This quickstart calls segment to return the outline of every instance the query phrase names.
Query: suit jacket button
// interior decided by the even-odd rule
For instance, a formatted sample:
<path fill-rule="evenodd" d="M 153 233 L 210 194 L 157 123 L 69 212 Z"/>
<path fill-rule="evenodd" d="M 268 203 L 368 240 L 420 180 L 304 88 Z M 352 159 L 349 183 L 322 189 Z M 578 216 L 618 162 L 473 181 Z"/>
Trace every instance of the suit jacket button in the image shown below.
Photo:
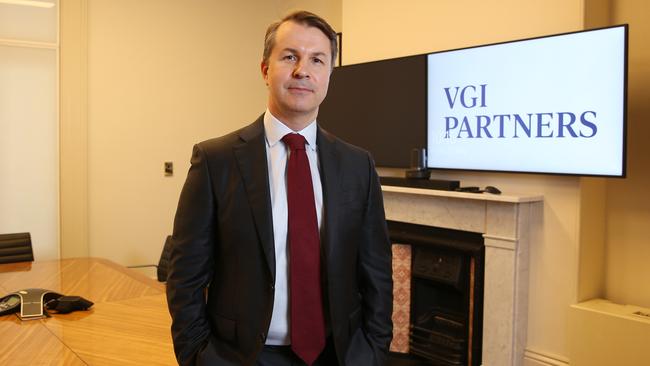
<path fill-rule="evenodd" d="M 260 333 L 260 335 L 259 335 L 262 342 L 264 342 L 266 337 L 265 333 Z"/>
<path fill-rule="evenodd" d="M 273 292 L 275 289 L 275 288 L 274 284 L 271 283 L 270 286 L 270 288 Z"/>

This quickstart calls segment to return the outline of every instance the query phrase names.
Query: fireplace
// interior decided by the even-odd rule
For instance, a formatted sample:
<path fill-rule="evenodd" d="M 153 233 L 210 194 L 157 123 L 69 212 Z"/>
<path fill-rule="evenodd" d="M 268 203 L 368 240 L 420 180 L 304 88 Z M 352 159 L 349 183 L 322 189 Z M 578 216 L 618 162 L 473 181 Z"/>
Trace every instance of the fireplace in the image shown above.
<path fill-rule="evenodd" d="M 481 364 L 483 303 L 483 275 L 484 247 L 482 234 L 393 221 L 388 221 L 389 232 L 394 248 L 394 280 L 397 293 L 395 297 L 394 340 L 391 346 L 390 366 L 413 365 L 432 365 L 451 366 L 464 365 L 477 366 Z"/>
<path fill-rule="evenodd" d="M 481 366 L 522 366 L 526 344 L 528 311 L 528 275 L 529 267 L 528 248 L 541 242 L 542 228 L 543 198 L 539 196 L 518 196 L 479 194 L 390 186 L 382 186 L 387 220 L 443 229 L 449 229 L 467 232 L 481 236 L 483 240 L 483 308 L 481 350 Z M 411 276 L 410 269 L 413 253 L 410 253 L 408 271 L 403 261 L 394 254 L 393 261 L 401 262 L 403 269 L 393 274 L 401 280 L 393 284 L 395 297 L 410 298 L 411 282 L 402 279 Z M 402 343 L 396 340 L 403 336 L 398 329 L 394 329 L 392 347 L 396 346 L 409 351 L 409 339 Z M 394 311 L 394 321 L 410 320 L 410 310 L 397 307 Z M 436 365 L 429 361 L 403 359 L 399 365 Z M 393 245 L 393 253 L 411 252 L 411 245 Z M 410 330 L 406 329 L 407 337 Z"/>

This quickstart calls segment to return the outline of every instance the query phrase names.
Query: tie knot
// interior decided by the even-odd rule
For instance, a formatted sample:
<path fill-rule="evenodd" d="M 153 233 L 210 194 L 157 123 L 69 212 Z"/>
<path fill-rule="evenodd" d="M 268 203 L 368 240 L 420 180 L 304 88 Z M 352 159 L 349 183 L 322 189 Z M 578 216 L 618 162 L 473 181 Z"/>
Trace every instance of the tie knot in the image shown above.
<path fill-rule="evenodd" d="M 283 142 L 289 147 L 291 151 L 300 150 L 305 150 L 305 145 L 306 141 L 304 137 L 302 135 L 295 133 L 290 133 L 285 135 L 282 139 Z"/>

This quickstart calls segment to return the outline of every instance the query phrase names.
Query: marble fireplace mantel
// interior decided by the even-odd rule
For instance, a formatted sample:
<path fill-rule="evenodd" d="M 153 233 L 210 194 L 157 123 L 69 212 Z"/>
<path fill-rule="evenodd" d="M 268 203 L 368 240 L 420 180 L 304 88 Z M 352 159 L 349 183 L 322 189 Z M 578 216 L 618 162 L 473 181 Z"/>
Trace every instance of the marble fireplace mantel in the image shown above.
<path fill-rule="evenodd" d="M 516 196 L 468 193 L 390 186 L 382 186 L 386 216 L 389 220 L 482 233 L 485 245 L 485 267 L 482 365 L 487 366 L 522 366 L 527 334 L 528 298 L 529 247 L 540 240 L 542 220 L 542 196 Z"/>

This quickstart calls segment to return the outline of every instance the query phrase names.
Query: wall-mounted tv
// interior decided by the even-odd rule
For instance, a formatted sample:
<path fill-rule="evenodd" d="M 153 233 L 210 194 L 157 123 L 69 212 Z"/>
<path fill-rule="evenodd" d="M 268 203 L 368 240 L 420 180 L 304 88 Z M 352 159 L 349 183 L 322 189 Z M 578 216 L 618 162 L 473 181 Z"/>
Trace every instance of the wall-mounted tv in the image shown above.
<path fill-rule="evenodd" d="M 371 151 L 378 166 L 407 168 L 412 148 L 427 148 L 427 167 L 434 169 L 448 169 L 624 177 L 625 173 L 625 150 L 627 70 L 627 25 L 605 28 L 405 57 L 337 67 L 332 74 L 328 95 L 320 108 L 318 120 L 323 127 L 347 141 Z"/>
<path fill-rule="evenodd" d="M 420 55 L 337 67 L 331 75 L 328 95 L 319 108 L 318 122 L 321 126 L 344 140 L 367 150 L 372 153 L 377 166 L 404 168 L 409 166 L 411 148 L 426 148 L 427 89 L 427 55 Z"/>
<path fill-rule="evenodd" d="M 566 174 L 623 177 L 625 171 L 627 25 L 428 54 L 427 59 L 428 81 L 427 164 L 430 168 Z"/>

